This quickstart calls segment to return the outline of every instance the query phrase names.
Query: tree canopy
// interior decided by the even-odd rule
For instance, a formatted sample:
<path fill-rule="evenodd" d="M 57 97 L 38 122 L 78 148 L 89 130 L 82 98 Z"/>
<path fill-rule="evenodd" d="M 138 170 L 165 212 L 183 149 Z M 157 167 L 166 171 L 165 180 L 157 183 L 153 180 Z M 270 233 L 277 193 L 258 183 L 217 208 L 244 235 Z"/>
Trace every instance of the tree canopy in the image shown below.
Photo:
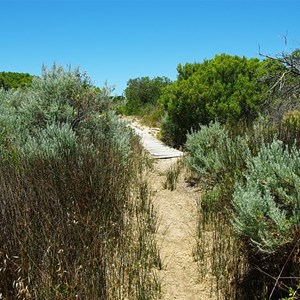
<path fill-rule="evenodd" d="M 213 120 L 217 120 L 222 123 L 231 122 L 254 119 L 259 111 L 262 100 L 262 90 L 263 86 L 258 79 L 262 77 L 264 73 L 264 64 L 257 58 L 247 59 L 246 57 L 232 56 L 226 54 L 216 55 L 212 60 L 205 60 L 201 63 L 177 65 L 178 76 L 176 81 L 163 89 L 160 101 L 166 113 L 166 116 L 162 125 L 163 138 L 170 144 L 177 146 L 182 145 L 186 139 L 186 133 L 192 129 L 198 129 L 200 124 L 207 124 Z"/>
<path fill-rule="evenodd" d="M 5 90 L 14 89 L 23 88 L 31 84 L 33 76 L 27 73 L 7 72 L 0 72 L 0 90 L 1 88 Z"/>
<path fill-rule="evenodd" d="M 132 114 L 139 114 L 141 109 L 148 105 L 156 105 L 161 93 L 162 88 L 170 84 L 172 82 L 166 77 L 156 77 L 152 79 L 148 77 L 141 77 L 133 79 L 129 79 L 127 83 L 127 87 L 125 90 L 125 96 L 127 101 L 126 106 L 127 113 Z"/>

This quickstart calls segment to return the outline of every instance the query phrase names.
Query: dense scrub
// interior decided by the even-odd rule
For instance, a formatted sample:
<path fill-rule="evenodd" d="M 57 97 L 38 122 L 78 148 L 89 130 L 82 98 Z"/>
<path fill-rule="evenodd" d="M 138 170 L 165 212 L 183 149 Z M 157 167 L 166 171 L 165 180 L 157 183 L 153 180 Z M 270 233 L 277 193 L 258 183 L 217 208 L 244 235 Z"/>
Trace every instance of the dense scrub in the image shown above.
<path fill-rule="evenodd" d="M 259 299 L 271 294 L 273 286 L 277 286 L 274 298 L 285 295 L 286 286 L 295 285 L 300 272 L 298 258 L 300 247 L 299 241 L 300 235 L 299 168 L 300 152 L 295 145 L 289 146 L 274 137 L 269 141 L 263 140 L 268 138 L 265 131 L 258 124 L 254 130 L 243 136 L 232 136 L 225 127 L 216 122 L 207 126 L 201 126 L 200 131 L 190 134 L 187 141 L 187 150 L 189 154 L 187 162 L 193 172 L 200 180 L 204 188 L 202 198 L 199 204 L 199 233 L 198 256 L 201 265 L 205 264 L 204 250 L 210 243 L 204 232 L 214 230 L 211 252 L 214 257 L 213 261 L 219 264 L 212 264 L 213 272 L 217 277 L 219 285 L 226 297 L 239 299 L 246 296 L 250 299 Z M 255 289 L 255 294 L 250 296 L 250 289 Z M 280 277 L 277 283 L 270 278 L 275 278 Z"/>
<path fill-rule="evenodd" d="M 30 86 L 31 82 L 32 82 L 33 76 L 27 73 L 7 72 L 0 72 L 0 89 L 8 90 L 13 89 L 24 88 L 28 86 Z"/>
<path fill-rule="evenodd" d="M 42 77 L 33 79 L 32 88 L 26 91 L 8 92 L 0 91 L 0 119 L 2 131 L 0 137 L 0 191 L 0 299 L 152 299 L 158 297 L 159 283 L 151 271 L 159 264 L 158 253 L 152 235 L 156 224 L 147 184 L 143 179 L 147 160 L 144 155 L 138 140 L 125 125 L 121 123 L 109 109 L 112 102 L 106 87 L 99 91 L 91 85 L 88 77 L 77 70 L 65 70 L 60 67 L 53 66 L 51 70 L 44 69 Z"/>
<path fill-rule="evenodd" d="M 234 127 L 229 123 L 225 126 L 216 121 L 206 125 L 199 125 L 199 131 L 195 131 L 187 135 L 186 149 L 188 153 L 186 163 L 198 179 L 203 192 L 199 206 L 199 216 L 197 256 L 199 261 L 200 273 L 204 277 L 209 267 L 216 278 L 220 298 L 231 299 L 278 299 L 292 295 L 290 299 L 298 299 L 300 270 L 299 266 L 300 240 L 300 184 L 299 117 L 299 57 L 296 52 L 289 56 L 285 54 L 279 59 L 273 59 L 271 73 L 260 79 L 270 86 L 270 90 L 265 94 L 264 114 L 243 128 L 237 122 Z M 207 260 L 211 255 L 212 259 L 211 265 Z"/>
<path fill-rule="evenodd" d="M 166 77 L 156 77 L 152 79 L 148 77 L 140 77 L 142 78 L 129 79 L 125 91 L 125 101 L 123 105 L 119 107 L 118 111 L 126 115 L 136 115 L 141 117 L 142 122 L 151 126 L 157 126 L 160 121 L 163 112 L 160 106 L 159 99 L 162 93 L 162 89 L 170 84 L 172 82 Z"/>
<path fill-rule="evenodd" d="M 165 77 L 157 77 L 153 79 L 146 77 L 130 79 L 125 90 L 125 104 L 119 108 L 119 112 L 128 115 L 138 115 L 146 122 L 152 126 L 161 125 L 161 136 L 164 142 L 176 147 L 183 146 L 186 140 L 186 134 L 192 130 L 198 130 L 200 125 L 207 125 L 212 121 L 218 120 L 222 124 L 228 123 L 233 124 L 239 123 L 245 125 L 251 123 L 259 114 L 267 103 L 265 95 L 266 90 L 279 72 L 283 70 L 284 66 L 268 58 L 264 60 L 222 54 L 216 56 L 212 59 L 197 63 L 183 65 L 179 64 L 177 68 L 177 80 L 172 82 Z"/>
<path fill-rule="evenodd" d="M 200 124 L 205 125 L 212 121 L 217 120 L 222 123 L 226 123 L 249 122 L 257 116 L 263 101 L 262 92 L 264 85 L 258 81 L 264 73 L 264 63 L 257 59 L 248 59 L 244 57 L 232 56 L 224 54 L 216 55 L 212 60 L 206 60 L 202 63 L 187 64 L 183 66 L 179 65 L 177 69 L 178 73 L 177 81 L 163 89 L 162 95 L 160 101 L 164 109 L 165 115 L 162 124 L 162 135 L 164 140 L 170 144 L 175 146 L 179 146 L 184 144 L 186 140 L 186 133 L 192 129 L 197 130 Z"/>

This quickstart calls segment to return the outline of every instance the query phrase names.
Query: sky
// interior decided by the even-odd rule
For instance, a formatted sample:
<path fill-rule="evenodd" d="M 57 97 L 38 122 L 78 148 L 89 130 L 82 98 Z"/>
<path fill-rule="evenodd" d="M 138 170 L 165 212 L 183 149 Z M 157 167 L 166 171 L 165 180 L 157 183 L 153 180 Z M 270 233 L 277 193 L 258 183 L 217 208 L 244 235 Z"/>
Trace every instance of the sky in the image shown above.
<path fill-rule="evenodd" d="M 300 0 L 105 0 L 0 0 L 0 12 L 1 28 L 0 41 L 0 71 L 28 73 L 39 76 L 43 65 L 50 68 L 54 62 L 58 65 L 78 67 L 89 75 L 94 85 L 101 87 L 107 82 L 108 86 L 114 87 L 113 95 L 121 95 L 126 87 L 129 79 L 147 76 L 151 77 L 164 76 L 176 81 L 177 72 L 176 68 L 178 64 L 201 62 L 205 59 L 211 59 L 217 54 L 223 53 L 249 57 L 261 57 L 259 53 L 275 56 L 283 51 L 290 51 L 300 47 Z M 287 45 L 284 38 L 287 37 Z"/>

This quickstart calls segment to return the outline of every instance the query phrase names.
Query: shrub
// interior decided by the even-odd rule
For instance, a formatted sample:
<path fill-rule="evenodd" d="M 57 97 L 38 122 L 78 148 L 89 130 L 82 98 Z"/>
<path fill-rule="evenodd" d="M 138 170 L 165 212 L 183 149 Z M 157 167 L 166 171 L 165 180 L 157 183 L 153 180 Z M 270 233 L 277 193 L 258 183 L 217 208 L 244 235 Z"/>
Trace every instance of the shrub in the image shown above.
<path fill-rule="evenodd" d="M 269 145 L 262 145 L 261 149 L 256 157 L 250 157 L 247 161 L 247 169 L 245 176 L 246 184 L 240 182 L 236 185 L 233 197 L 233 203 L 235 211 L 235 215 L 233 223 L 234 228 L 242 237 L 247 238 L 255 251 L 260 251 L 264 253 L 274 253 L 284 245 L 290 244 L 299 232 L 300 216 L 300 200 L 299 196 L 300 178 L 300 154 L 296 147 L 289 149 L 283 145 L 281 141 L 275 140 Z"/>
<path fill-rule="evenodd" d="M 226 128 L 216 121 L 215 123 L 210 123 L 208 126 L 204 125 L 200 126 L 200 130 L 191 134 L 187 135 L 187 139 L 186 148 L 188 153 L 187 162 L 191 170 L 195 172 L 198 177 L 205 179 L 212 185 L 220 184 L 225 179 L 229 177 L 233 178 L 240 175 L 242 170 L 245 166 L 245 161 L 250 151 L 248 147 L 248 137 L 232 137 Z"/>
<path fill-rule="evenodd" d="M 285 113 L 283 116 L 281 124 L 277 125 L 277 127 L 281 126 L 281 132 L 283 133 L 282 140 L 283 140 L 287 143 L 290 141 L 295 142 L 296 140 L 297 146 L 299 149 L 300 147 L 300 111 L 298 110 L 293 110 Z"/>
<path fill-rule="evenodd" d="M 36 133 L 35 136 L 29 136 L 27 140 L 21 149 L 21 154 L 23 158 L 32 159 L 44 158 L 45 159 L 52 159 L 65 158 L 75 153 L 77 149 L 77 145 L 76 134 L 72 129 L 69 124 L 50 124 Z"/>
<path fill-rule="evenodd" d="M 217 284 L 225 298 L 236 299 L 246 298 L 259 299 L 266 297 L 274 287 L 271 277 L 276 278 L 280 273 L 284 278 L 278 278 L 278 286 L 273 294 L 276 299 L 286 294 L 280 288 L 284 287 L 288 279 L 292 286 L 299 273 L 299 261 L 297 257 L 299 250 L 299 222 L 300 218 L 299 191 L 300 181 L 299 172 L 300 154 L 295 144 L 289 147 L 273 137 L 284 136 L 288 131 L 281 132 L 276 126 L 266 126 L 266 120 L 260 120 L 254 127 L 247 130 L 247 135 L 241 136 L 231 135 L 242 132 L 235 128 L 230 132 L 223 126 L 218 123 L 212 123 L 208 126 L 200 126 L 200 130 L 187 136 L 187 164 L 200 180 L 202 193 L 199 203 L 199 214 L 197 255 L 199 259 L 200 271 L 202 275 L 207 273 L 208 266 L 205 255 L 212 258 L 211 272 L 216 276 Z"/>
<path fill-rule="evenodd" d="M 284 124 L 292 129 L 296 131 L 299 131 L 300 129 L 300 112 L 299 110 L 295 110 L 293 111 L 289 111 L 284 114 L 283 119 L 283 124 Z"/>
<path fill-rule="evenodd" d="M 145 157 L 138 139 L 124 123 L 120 122 L 114 113 L 109 111 L 110 103 L 109 90 L 104 87 L 100 92 L 89 84 L 88 77 L 77 70 L 66 71 L 60 67 L 53 66 L 50 71 L 43 70 L 43 77 L 33 79 L 32 89 L 16 93 L 0 91 L 0 122 L 3 127 L 0 133 L 0 191 L 0 298 L 9 299 L 126 299 L 156 299 L 160 286 L 151 270 L 159 264 L 158 254 L 155 243 L 151 235 L 155 227 L 155 217 L 147 186 L 142 175 L 145 170 Z"/>
<path fill-rule="evenodd" d="M 124 109 L 125 114 L 130 115 L 144 115 L 150 111 L 154 110 L 154 108 L 158 106 L 158 100 L 160 96 L 162 88 L 170 84 L 170 80 L 166 77 L 158 77 L 151 79 L 148 77 L 137 78 L 128 80 L 126 90 L 125 88 L 126 103 Z"/>
<path fill-rule="evenodd" d="M 210 175 L 212 177 L 217 176 L 222 170 L 224 166 L 220 156 L 220 147 L 224 146 L 224 144 L 228 138 L 228 133 L 223 126 L 219 125 L 221 124 L 217 122 L 216 123 L 212 123 L 208 126 L 204 125 L 200 126 L 200 130 L 187 135 L 186 149 L 189 154 L 187 158 L 187 162 L 190 167 L 199 177 L 204 176 Z"/>
<path fill-rule="evenodd" d="M 31 84 L 33 76 L 27 73 L 7 72 L 0 72 L 0 89 L 9 90 L 14 90 L 28 87 Z"/>
<path fill-rule="evenodd" d="M 199 124 L 207 125 L 212 121 L 217 120 L 224 124 L 228 122 L 232 124 L 239 122 L 252 122 L 257 116 L 263 101 L 262 92 L 264 86 L 257 81 L 265 71 L 264 66 L 258 59 L 248 59 L 244 57 L 233 56 L 222 54 L 216 56 L 210 60 L 206 60 L 202 63 L 188 64 L 184 66 L 178 65 L 178 78 L 179 79 L 162 90 L 160 101 L 168 117 L 162 125 L 163 138 L 167 141 L 171 141 L 172 145 L 179 146 L 184 144 L 186 140 L 186 133 L 192 129 L 198 130 Z"/>

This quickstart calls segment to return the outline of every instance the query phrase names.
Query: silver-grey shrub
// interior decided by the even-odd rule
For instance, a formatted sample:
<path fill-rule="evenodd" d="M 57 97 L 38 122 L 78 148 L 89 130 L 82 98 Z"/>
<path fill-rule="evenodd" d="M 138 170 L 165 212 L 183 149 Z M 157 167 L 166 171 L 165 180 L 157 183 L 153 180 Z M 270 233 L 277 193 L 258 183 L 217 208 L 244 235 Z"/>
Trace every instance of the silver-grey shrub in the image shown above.
<path fill-rule="evenodd" d="M 220 125 L 217 121 L 216 123 L 212 123 L 208 126 L 205 125 L 201 126 L 199 131 L 193 132 L 187 136 L 186 148 L 189 154 L 187 158 L 187 162 L 190 167 L 196 174 L 200 176 L 212 174 L 212 173 L 216 174 L 221 171 L 223 166 L 219 153 L 220 146 L 225 144 L 228 137 L 228 135 L 224 127 Z"/>
<path fill-rule="evenodd" d="M 60 123 L 71 123 L 73 127 L 80 121 L 90 114 L 99 113 L 108 110 L 111 100 L 109 96 L 110 92 L 109 88 L 104 87 L 100 90 L 96 89 L 91 83 L 90 79 L 85 73 L 81 73 L 78 68 L 73 70 L 70 68 L 66 71 L 60 66 L 53 65 L 49 71 L 44 67 L 41 78 L 34 78 L 31 88 L 26 94 L 25 99 L 18 105 L 18 112 L 23 116 L 24 122 L 23 126 L 28 127 L 32 130 L 36 127 L 40 127 L 53 122 Z"/>
<path fill-rule="evenodd" d="M 77 140 L 75 132 L 72 129 L 69 124 L 54 124 L 49 124 L 44 128 L 37 132 L 35 136 L 29 136 L 27 140 L 22 147 L 21 152 L 22 156 L 28 159 L 42 158 L 47 159 L 63 158 L 74 154 L 77 149 Z"/>
<path fill-rule="evenodd" d="M 30 89 L 14 92 L 0 91 L 0 280 L 0 294 L 6 299 L 126 299 L 158 299 L 152 294 L 159 290 L 159 284 L 151 273 L 158 258 L 154 257 L 154 240 L 150 240 L 150 228 L 154 228 L 154 215 L 147 187 L 143 181 L 144 153 L 137 137 L 133 136 L 131 129 L 121 122 L 110 109 L 111 98 L 107 86 L 100 90 L 92 86 L 87 76 L 76 70 L 65 70 L 54 65 L 48 72 L 45 68 L 41 78 L 35 78 Z"/>
<path fill-rule="evenodd" d="M 248 145 L 248 138 L 239 136 L 234 138 L 233 139 L 227 129 L 216 121 L 215 123 L 210 123 L 208 126 L 204 125 L 200 126 L 200 130 L 192 133 L 187 136 L 186 148 L 188 153 L 187 162 L 191 170 L 195 172 L 198 177 L 209 177 L 213 180 L 213 184 L 220 181 L 229 174 L 234 177 L 236 172 L 240 172 L 241 168 L 245 163 L 246 158 L 250 152 Z"/>
<path fill-rule="evenodd" d="M 18 155 L 23 157 L 28 155 L 28 157 L 39 156 L 43 153 L 49 158 L 62 153 L 64 151 L 70 151 L 75 148 L 76 139 L 86 133 L 78 129 L 83 122 L 89 123 L 89 130 L 103 133 L 101 138 L 105 135 L 98 123 L 93 121 L 105 118 L 105 114 L 108 112 L 112 102 L 110 95 L 111 90 L 105 85 L 101 90 L 92 85 L 90 79 L 85 73 L 81 73 L 78 68 L 66 70 L 60 66 L 54 65 L 48 70 L 43 66 L 42 76 L 34 78 L 30 89 L 12 92 L 0 91 L 0 124 L 2 129 L 0 135 L 1 157 L 9 156 L 9 152 L 15 151 Z M 85 139 L 85 143 L 90 144 L 95 141 Z M 113 126 L 107 125 L 109 128 Z"/>
<path fill-rule="evenodd" d="M 245 183 L 239 182 L 236 184 L 233 196 L 233 203 L 235 214 L 233 221 L 233 225 L 238 234 L 249 241 L 254 248 L 259 251 L 265 253 L 274 253 L 282 246 L 286 245 L 293 241 L 294 235 L 299 228 L 300 220 L 300 152 L 295 146 L 290 149 L 279 140 L 275 140 L 270 144 L 263 144 L 260 149 L 257 156 L 248 158 L 247 163 L 247 170 L 245 173 Z"/>

